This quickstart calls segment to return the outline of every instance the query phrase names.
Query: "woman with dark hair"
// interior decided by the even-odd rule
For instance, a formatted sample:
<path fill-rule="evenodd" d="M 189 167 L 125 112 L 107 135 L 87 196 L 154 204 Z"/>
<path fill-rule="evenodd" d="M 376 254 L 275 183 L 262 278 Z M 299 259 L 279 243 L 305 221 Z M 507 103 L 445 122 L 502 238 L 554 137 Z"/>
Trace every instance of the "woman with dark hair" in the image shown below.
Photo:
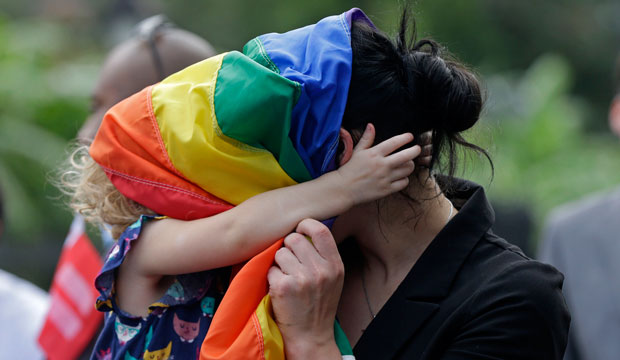
<path fill-rule="evenodd" d="M 479 185 L 454 178 L 459 145 L 487 156 L 484 150 L 464 140 L 462 133 L 478 121 L 483 105 L 481 86 L 475 75 L 451 57 L 433 40 L 407 41 L 408 16 L 405 10 L 397 39 L 393 41 L 365 22 L 354 22 L 351 33 L 353 65 L 350 89 L 342 127 L 339 161 L 342 166 L 350 159 L 353 147 L 369 122 L 375 125 L 377 143 L 402 132 L 412 132 L 417 140 L 422 132 L 432 131 L 433 153 L 429 168 L 416 168 L 405 190 L 376 201 L 356 206 L 336 219 L 331 233 L 321 224 L 313 220 L 304 220 L 276 254 L 275 264 L 269 271 L 270 292 L 276 318 L 282 334 L 288 359 L 324 359 L 340 357 L 333 338 L 333 321 L 336 316 L 354 349 L 356 359 L 562 359 L 570 320 L 561 290 L 564 277 L 555 268 L 527 258 L 519 249 L 493 234 L 494 213 Z M 341 260 L 332 239 L 340 244 Z M 311 236 L 314 247 L 303 237 Z"/>

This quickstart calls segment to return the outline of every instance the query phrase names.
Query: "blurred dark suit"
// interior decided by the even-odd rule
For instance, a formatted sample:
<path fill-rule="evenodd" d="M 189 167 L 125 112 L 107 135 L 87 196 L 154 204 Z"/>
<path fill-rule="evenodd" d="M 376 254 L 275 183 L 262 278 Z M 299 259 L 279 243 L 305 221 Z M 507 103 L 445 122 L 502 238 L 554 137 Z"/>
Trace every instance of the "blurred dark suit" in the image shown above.
<path fill-rule="evenodd" d="M 579 359 L 614 360 L 620 359 L 620 187 L 613 191 L 591 196 L 580 201 L 563 206 L 553 212 L 544 231 L 540 251 L 540 260 L 555 265 L 565 276 L 563 291 L 573 319 L 565 359 L 573 360 Z"/>

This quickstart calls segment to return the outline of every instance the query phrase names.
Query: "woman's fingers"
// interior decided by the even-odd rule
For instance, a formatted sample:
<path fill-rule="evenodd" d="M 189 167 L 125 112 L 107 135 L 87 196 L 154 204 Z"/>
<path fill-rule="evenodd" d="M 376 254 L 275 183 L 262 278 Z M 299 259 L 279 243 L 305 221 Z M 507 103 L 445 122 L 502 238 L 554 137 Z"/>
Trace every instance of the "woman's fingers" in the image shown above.
<path fill-rule="evenodd" d="M 342 264 L 341 258 L 333 236 L 328 228 L 324 224 L 312 219 L 305 219 L 298 224 L 296 231 L 301 234 L 309 236 L 312 240 L 314 247 L 319 255 L 324 259 L 331 263 Z"/>
<path fill-rule="evenodd" d="M 370 148 L 373 145 L 375 137 L 375 130 L 374 126 L 370 123 L 368 123 L 362 136 L 355 147 L 354 146 L 353 152 Z"/>
<path fill-rule="evenodd" d="M 272 300 L 274 315 L 286 346 L 293 349 L 296 341 L 314 341 L 321 344 L 333 342 L 333 326 L 344 277 L 344 269 L 332 236 L 328 229 L 322 224 L 314 220 L 303 220 L 298 227 L 299 233 L 294 233 L 286 237 L 284 242 L 287 249 L 277 251 L 278 263 L 291 265 L 295 270 L 288 274 L 281 267 L 273 266 L 268 270 L 269 292 Z M 310 236 L 315 246 L 305 237 Z M 296 265 L 288 254 L 295 257 Z"/>
<path fill-rule="evenodd" d="M 287 274 L 291 274 L 299 269 L 300 265 L 301 265 L 299 260 L 296 256 L 291 250 L 286 247 L 283 247 L 277 251 L 274 258 L 275 262 L 282 271 L 283 273 Z"/>
<path fill-rule="evenodd" d="M 431 145 L 432 145 L 432 131 L 428 131 L 419 135 L 418 143 L 422 146 Z"/>
<path fill-rule="evenodd" d="M 430 167 L 432 159 L 433 148 L 432 141 L 432 131 L 428 131 L 420 134 L 418 141 L 419 145 L 422 147 L 422 151 L 420 155 L 415 159 L 416 165 L 421 167 L 428 168 Z"/>
<path fill-rule="evenodd" d="M 432 152 L 433 148 L 432 145 L 425 145 L 422 147 L 422 151 L 419 156 L 415 158 L 415 162 L 417 166 L 428 168 L 430 167 L 432 159 Z"/>
<path fill-rule="evenodd" d="M 430 156 L 432 156 L 433 145 L 424 145 L 422 148 L 421 156 L 425 157 Z"/>
<path fill-rule="evenodd" d="M 314 263 L 319 260 L 320 256 L 313 245 L 304 235 L 297 233 L 292 233 L 286 237 L 284 241 L 284 245 L 291 255 L 295 257 L 295 259 L 298 263 L 306 265 Z"/>
<path fill-rule="evenodd" d="M 411 133 L 405 133 L 390 138 L 386 140 L 375 146 L 381 155 L 386 156 L 390 154 L 398 149 L 403 146 L 411 142 L 414 138 Z"/>
<path fill-rule="evenodd" d="M 268 271 L 267 278 L 269 284 L 281 284 L 284 280 L 286 276 L 281 269 L 277 266 L 271 266 Z"/>

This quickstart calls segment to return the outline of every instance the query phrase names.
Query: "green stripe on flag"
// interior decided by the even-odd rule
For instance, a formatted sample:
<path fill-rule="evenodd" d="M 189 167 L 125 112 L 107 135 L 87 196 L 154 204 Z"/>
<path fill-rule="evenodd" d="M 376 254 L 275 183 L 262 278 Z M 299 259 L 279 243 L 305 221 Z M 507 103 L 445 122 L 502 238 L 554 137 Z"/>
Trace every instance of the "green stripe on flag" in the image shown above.
<path fill-rule="evenodd" d="M 338 321 L 335 321 L 334 326 L 334 334 L 336 343 L 340 351 L 342 356 L 349 355 L 353 355 L 353 351 L 351 346 L 347 338 Z"/>
<path fill-rule="evenodd" d="M 284 171 L 297 182 L 303 182 L 311 179 L 310 174 L 296 150 L 288 135 L 290 130 L 292 110 L 299 96 L 299 84 L 285 78 L 238 52 L 234 51 L 225 55 L 217 77 L 214 99 L 215 113 L 219 127 L 225 135 L 238 141 L 257 148 L 264 148 L 273 154 Z"/>
<path fill-rule="evenodd" d="M 244 54 L 260 64 L 274 72 L 279 74 L 280 72 L 279 68 L 274 64 L 266 52 L 262 43 L 258 37 L 257 37 L 247 42 L 243 49 Z"/>

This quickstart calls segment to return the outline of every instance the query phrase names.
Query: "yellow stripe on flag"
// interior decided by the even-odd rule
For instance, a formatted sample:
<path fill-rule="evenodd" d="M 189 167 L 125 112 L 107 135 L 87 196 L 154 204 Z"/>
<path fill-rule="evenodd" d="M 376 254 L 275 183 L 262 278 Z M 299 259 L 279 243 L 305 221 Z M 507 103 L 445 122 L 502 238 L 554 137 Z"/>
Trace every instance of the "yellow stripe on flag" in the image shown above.
<path fill-rule="evenodd" d="M 193 65 L 167 78 L 162 82 L 154 86 L 152 93 L 153 112 L 156 118 L 164 145 L 175 168 L 188 179 L 210 193 L 235 205 L 259 193 L 297 183 L 287 175 L 270 152 L 241 143 L 223 134 L 219 127 L 214 110 L 214 95 L 218 72 L 226 52 Z"/>
<path fill-rule="evenodd" d="M 273 313 L 270 296 L 266 295 L 258 306 L 255 313 L 258 319 L 261 328 L 264 345 L 264 351 L 265 359 L 274 360 L 285 360 L 284 353 L 283 340 L 278 327 L 273 317 Z"/>

